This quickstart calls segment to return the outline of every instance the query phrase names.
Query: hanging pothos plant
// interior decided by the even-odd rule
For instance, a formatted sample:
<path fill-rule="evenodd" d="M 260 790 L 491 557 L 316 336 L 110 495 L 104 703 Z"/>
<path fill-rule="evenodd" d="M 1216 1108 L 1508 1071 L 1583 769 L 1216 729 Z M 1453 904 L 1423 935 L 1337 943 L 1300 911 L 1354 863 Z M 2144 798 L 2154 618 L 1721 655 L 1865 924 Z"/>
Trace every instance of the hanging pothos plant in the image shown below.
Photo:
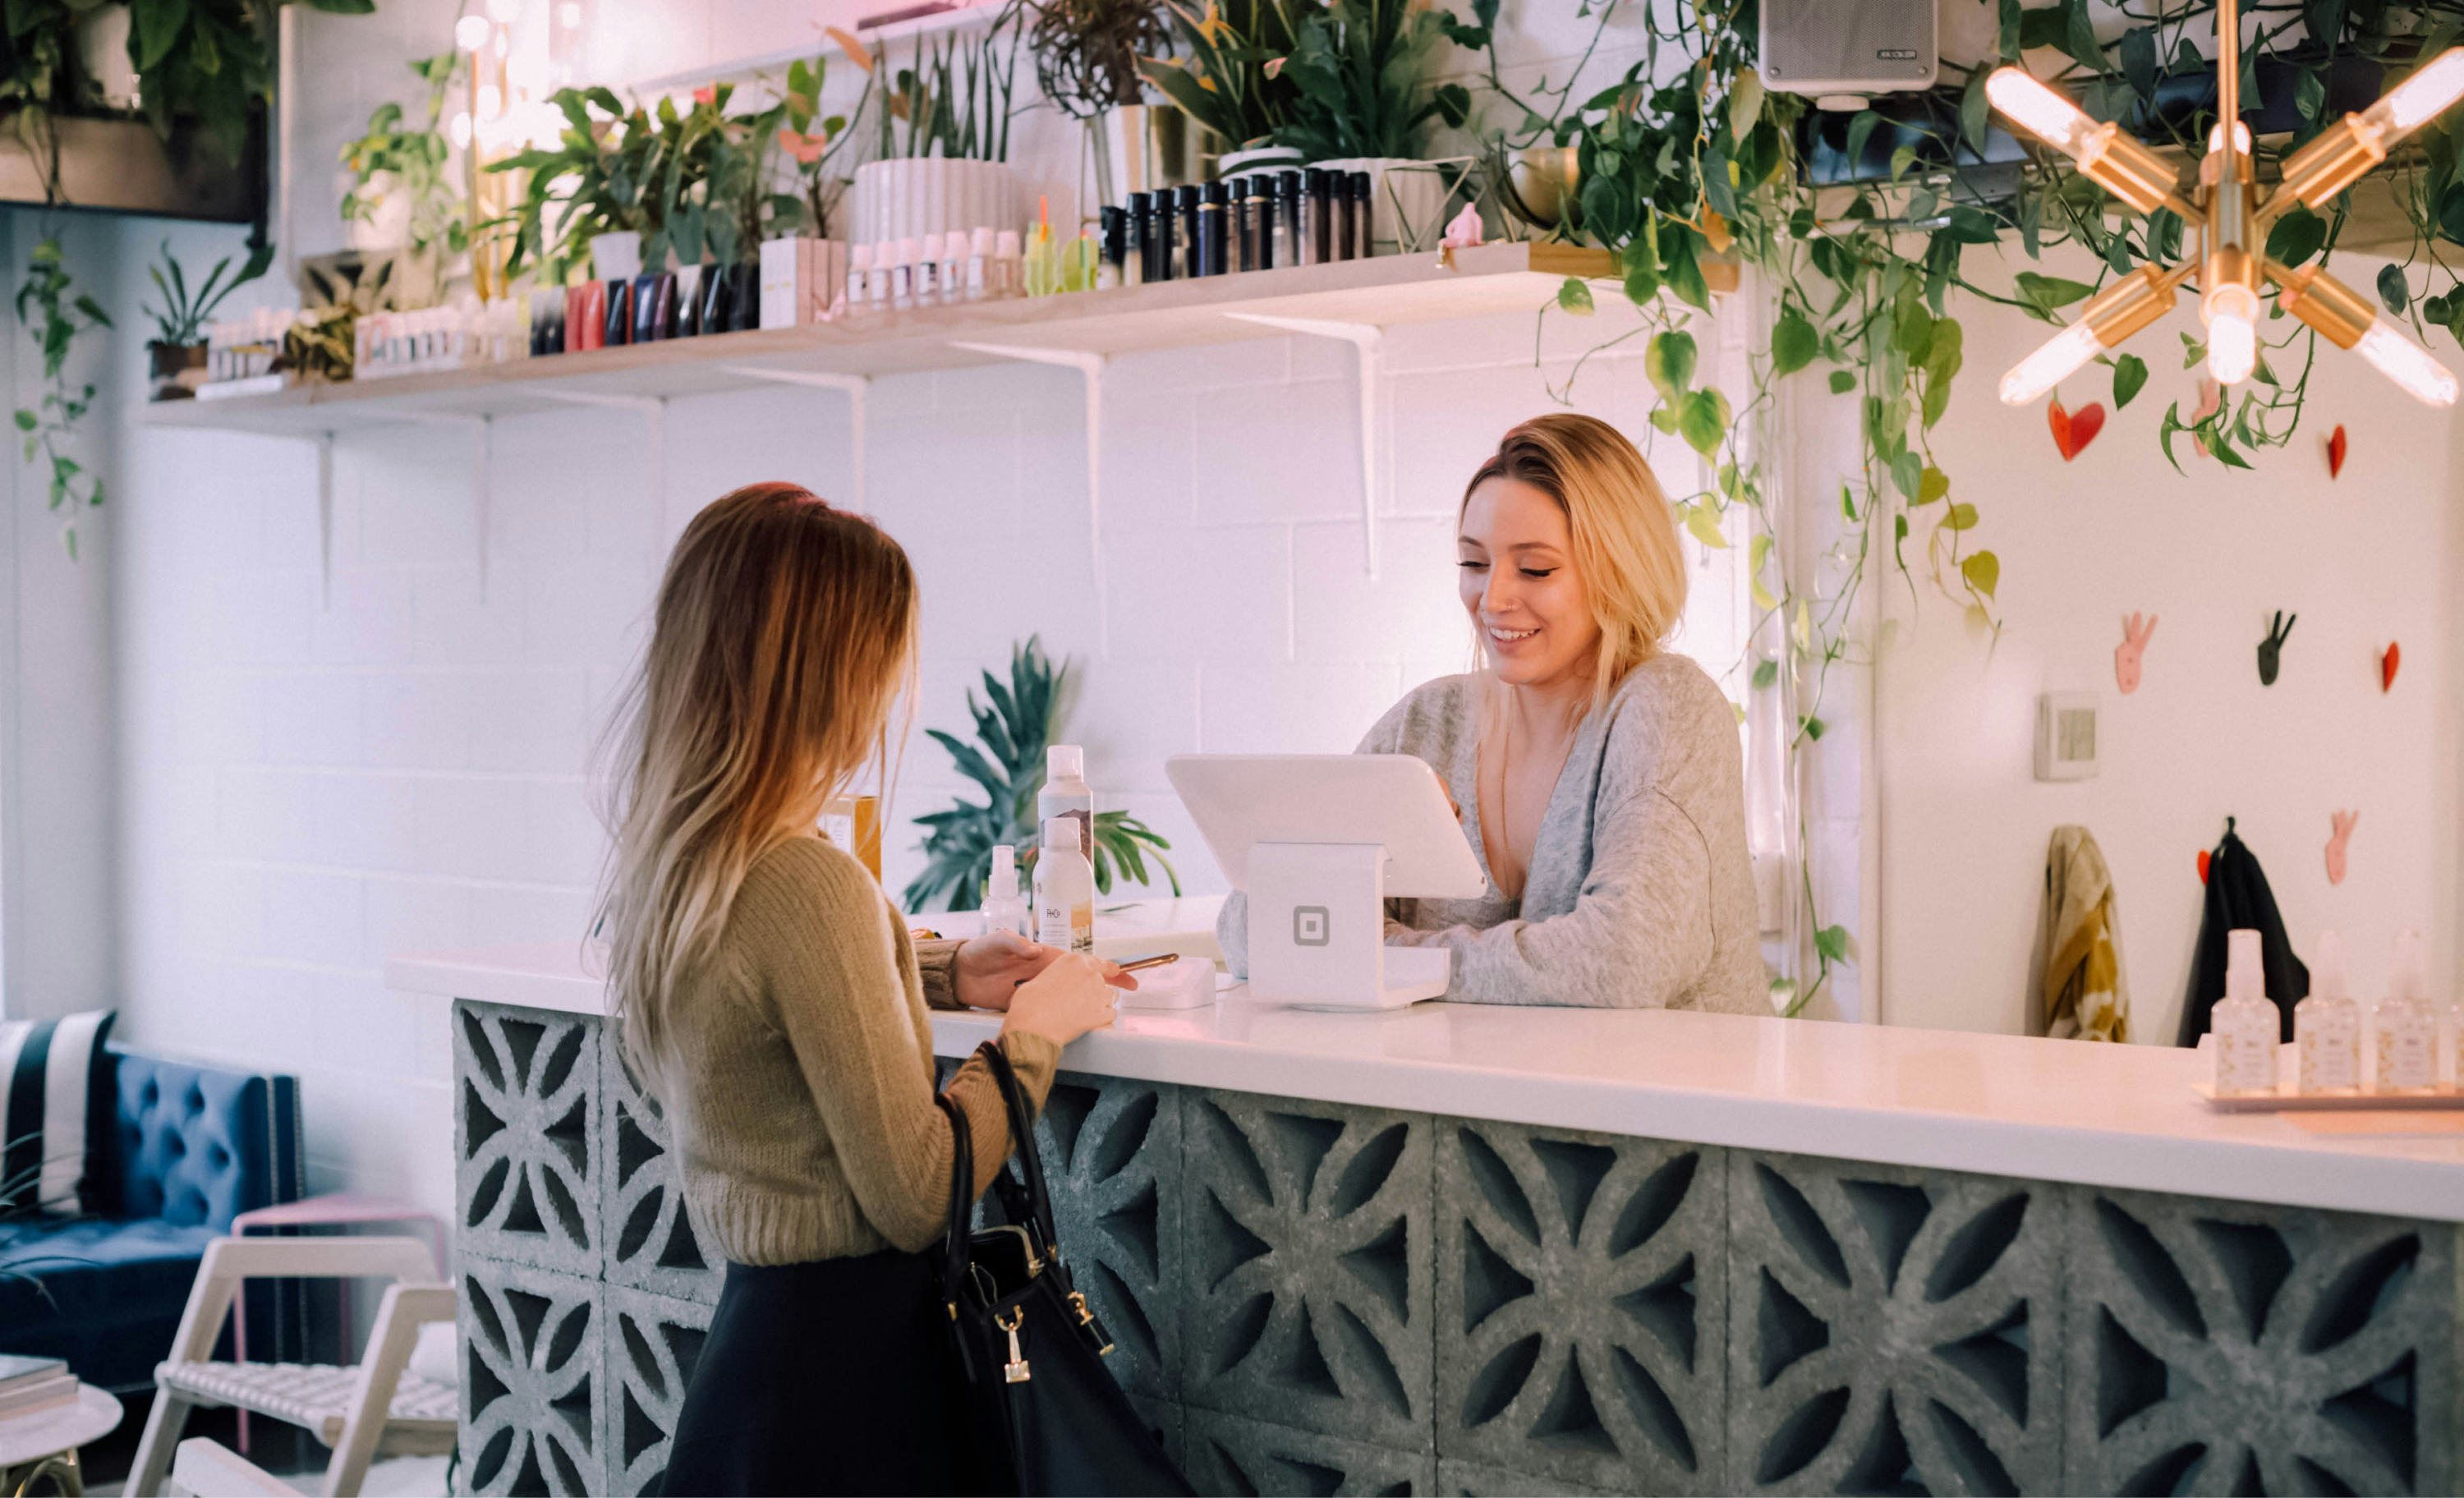
<path fill-rule="evenodd" d="M 1835 666 L 1864 660 L 1853 629 L 1858 597 L 1878 563 L 1944 593 L 1986 631 L 1996 630 L 2002 559 L 1976 541 L 1985 512 L 1936 460 L 1929 439 L 1947 413 L 1965 358 L 1954 291 L 2051 321 L 2144 259 L 2178 254 L 2186 227 L 2169 211 L 2135 218 L 2059 156 L 2016 144 L 1992 125 L 1982 84 L 1991 67 L 2050 47 L 2070 63 L 2055 79 L 2095 118 L 2202 150 L 2215 104 L 2197 48 L 2212 35 L 2213 0 L 2123 6 L 2129 31 L 2100 43 L 2085 0 L 1991 0 L 1995 52 L 1969 68 L 1945 60 L 1946 84 L 1846 118 L 1809 116 L 1804 100 L 1766 91 L 1757 73 L 1755 0 L 1689 0 L 1682 7 L 1639 6 L 1645 55 L 1611 85 L 1578 97 L 1573 82 L 1518 90 L 1505 82 L 1492 46 L 1499 0 L 1472 0 L 1473 22 L 1447 21 L 1456 41 L 1489 52 L 1488 89 L 1515 121 L 1485 142 L 1494 161 L 1541 143 L 1576 148 L 1580 187 L 1558 231 L 1610 249 L 1642 325 L 1612 341 L 1646 339 L 1646 369 L 1661 399 L 1651 423 L 1703 454 L 1713 484 L 1677 501 L 1683 523 L 1705 546 L 1726 547 L 1730 510 L 1746 509 L 1755 610 L 1751 681 L 1794 704 L 1791 753 L 1823 735 L 1823 700 Z M 2380 92 L 2383 76 L 2464 37 L 2464 4 L 2443 0 L 2400 9 L 2374 0 L 2309 0 L 2265 10 L 2248 45 L 2242 95 L 2259 121 L 2261 168 Z M 1862 463 L 1838 495 L 1839 537 L 1808 577 L 1772 564 L 1774 520 L 1751 430 L 1771 406 L 1775 381 L 1824 364 L 1831 392 L 1860 401 Z M 2366 191 L 2392 188 L 2435 292 L 2416 297 L 2400 266 L 2376 280 L 2387 310 L 2464 339 L 2464 291 L 2446 247 L 2464 244 L 2464 157 L 2451 114 Z M 2177 436 L 2234 468 L 2290 440 L 2301 413 L 2318 336 L 2273 309 L 2255 378 L 2234 394 L 2167 410 L 2159 446 L 2178 468 Z M 1769 340 L 1749 357 L 1751 388 L 1736 399 L 1699 377 L 1690 318 L 1711 306 L 1704 265 L 1716 257 L 1752 268 L 1769 301 Z M 2008 294 L 1979 287 L 1963 273 L 1969 248 L 1994 244 L 2035 259 L 2069 242 L 2104 266 L 2094 284 L 2025 270 Z M 2350 192 L 2323 215 L 2298 209 L 2273 226 L 2268 253 L 2293 267 L 2331 254 L 2350 211 Z M 1775 983 L 1774 1003 L 1793 1014 L 1811 1002 L 1849 949 L 1845 927 L 1820 921 L 1808 871 L 1802 889 L 1814 934 L 1812 980 Z M 2128 406 L 2149 379 L 2139 355 L 2104 357 L 2116 408 Z M 1552 311 L 1592 314 L 1594 286 L 1569 279 Z M 1582 0 L 1604 33 L 1617 0 Z M 1815 187 L 1809 158 L 1818 153 L 1836 186 Z M 2206 353 L 2186 337 L 2186 367 Z"/>
<path fill-rule="evenodd" d="M 80 510 L 99 507 L 104 501 L 104 482 L 65 451 L 74 427 L 89 410 L 97 389 L 91 383 L 71 383 L 64 369 L 76 335 L 83 329 L 113 326 L 109 315 L 90 295 L 73 292 L 74 281 L 64 267 L 60 243 L 56 236 L 43 239 L 30 255 L 27 275 L 15 297 L 15 314 L 42 351 L 44 392 L 34 407 L 16 408 L 13 419 L 23 440 L 23 459 L 31 465 L 41 458 L 49 468 L 49 509 L 62 516 L 61 540 L 72 561 L 78 556 L 77 522 Z"/>

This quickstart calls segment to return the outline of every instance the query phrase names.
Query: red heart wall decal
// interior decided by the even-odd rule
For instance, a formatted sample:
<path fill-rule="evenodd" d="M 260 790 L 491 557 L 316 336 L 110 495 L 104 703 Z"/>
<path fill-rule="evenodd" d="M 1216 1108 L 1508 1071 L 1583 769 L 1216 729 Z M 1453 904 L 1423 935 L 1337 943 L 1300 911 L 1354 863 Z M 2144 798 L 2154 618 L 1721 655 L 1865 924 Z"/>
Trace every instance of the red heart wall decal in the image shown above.
<path fill-rule="evenodd" d="M 2197 854 L 2197 867 L 2200 880 L 2204 886 L 2208 881 L 2211 857 L 2211 850 L 2202 849 Z"/>
<path fill-rule="evenodd" d="M 2065 462 L 2071 461 L 2094 440 L 2104 423 L 2105 411 L 2101 403 L 2092 402 L 2076 412 L 2068 412 L 2057 399 L 2048 406 L 2048 423 L 2056 445 Z"/>

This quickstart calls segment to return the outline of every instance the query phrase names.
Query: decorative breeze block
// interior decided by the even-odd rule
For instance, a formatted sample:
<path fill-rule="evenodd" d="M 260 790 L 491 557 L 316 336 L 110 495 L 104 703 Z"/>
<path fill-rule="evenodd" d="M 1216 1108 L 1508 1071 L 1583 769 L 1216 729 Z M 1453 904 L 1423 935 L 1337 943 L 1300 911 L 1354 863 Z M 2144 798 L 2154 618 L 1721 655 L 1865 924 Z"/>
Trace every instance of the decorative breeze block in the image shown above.
<path fill-rule="evenodd" d="M 1179 1396 L 1181 1250 L 1181 1090 L 1176 1087 L 1064 1072 L 1056 1080 L 1035 1130 L 1061 1242 L 1075 1283 L 1114 1340 L 1106 1363 L 1126 1391 L 1169 1399 Z"/>
<path fill-rule="evenodd" d="M 2067 1188 L 2029 1181 L 1792 1156 L 1732 1152 L 1729 1157 L 1729 1491 L 1740 1492 L 2061 1492 L 2061 1347 L 2065 1285 L 2079 1280 L 2079 1266 L 2064 1263 Z"/>
<path fill-rule="evenodd" d="M 615 1026 L 605 1026 L 602 1046 L 605 1130 L 600 1157 L 605 1273 L 608 1283 L 715 1306 L 723 1281 L 723 1260 L 698 1238 L 678 1186 L 677 1164 L 661 1107 L 635 1080 L 623 1057 Z"/>
<path fill-rule="evenodd" d="M 2448 1493 L 2458 1488 L 2457 1265 L 2453 1226 L 2378 1217 L 2117 1191 L 2083 1190 L 2073 1215 L 2066 1261 L 2071 1281 L 2066 1486 L 2071 1491 Z"/>
<path fill-rule="evenodd" d="M 1424 1447 L 1403 1451 L 1193 1407 L 1186 1412 L 1184 1472 L 1199 1494 L 1398 1495 L 1425 1495 L 1436 1491 L 1435 1459 Z"/>
<path fill-rule="evenodd" d="M 590 1494 L 605 1489 L 606 1408 L 603 1353 L 604 1286 L 579 1277 L 466 1257 L 461 1261 L 458 1327 L 462 1346 L 461 1439 L 465 1490 L 481 1494 Z"/>
<path fill-rule="evenodd" d="M 1603 1135 L 1446 1118 L 1436 1119 L 1437 1451 L 1543 1484 L 1657 1493 L 1725 1491 L 1725 1417 L 1727 1353 L 1727 1159 L 1724 1151 Z"/>
<path fill-rule="evenodd" d="M 1429 1450 L 1433 1393 L 1431 1307 L 1432 1123 L 1426 1114 L 1189 1089 L 1183 1094 L 1184 1204 L 1183 1393 L 1190 1405 L 1272 1419 L 1275 1423 L 1412 1451 Z"/>
<path fill-rule="evenodd" d="M 456 1000 L 453 1008 L 456 1218 L 460 1252 L 597 1278 L 602 1272 L 597 1133 L 601 1114 L 600 1019 Z"/>
<path fill-rule="evenodd" d="M 1437 1491 L 1448 1498 L 1529 1498 L 1535 1494 L 1568 1495 L 1572 1498 L 1610 1498 L 1611 1490 L 1590 1487 L 1559 1479 L 1513 1471 L 1441 1457 L 1437 1465 Z"/>
<path fill-rule="evenodd" d="M 643 1493 L 665 1472 L 685 1394 L 706 1339 L 715 1306 L 611 1285 L 606 1291 L 605 1386 L 609 1402 L 605 1492 L 628 1495 Z"/>

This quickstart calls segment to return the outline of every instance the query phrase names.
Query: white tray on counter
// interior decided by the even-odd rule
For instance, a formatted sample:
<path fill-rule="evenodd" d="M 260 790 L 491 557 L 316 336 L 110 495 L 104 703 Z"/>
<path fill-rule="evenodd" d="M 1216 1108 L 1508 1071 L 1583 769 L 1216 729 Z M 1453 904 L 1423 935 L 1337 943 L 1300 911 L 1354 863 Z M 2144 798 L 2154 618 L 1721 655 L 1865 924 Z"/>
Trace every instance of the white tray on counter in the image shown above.
<path fill-rule="evenodd" d="M 2433 1091 L 2414 1093 L 2306 1094 L 2292 1090 L 2219 1095 L 2211 1083 L 2192 1083 L 2190 1090 L 2215 1111 L 2237 1112 L 2303 1111 L 2341 1112 L 2408 1112 L 2464 1109 L 2464 1090 L 2443 1085 Z"/>

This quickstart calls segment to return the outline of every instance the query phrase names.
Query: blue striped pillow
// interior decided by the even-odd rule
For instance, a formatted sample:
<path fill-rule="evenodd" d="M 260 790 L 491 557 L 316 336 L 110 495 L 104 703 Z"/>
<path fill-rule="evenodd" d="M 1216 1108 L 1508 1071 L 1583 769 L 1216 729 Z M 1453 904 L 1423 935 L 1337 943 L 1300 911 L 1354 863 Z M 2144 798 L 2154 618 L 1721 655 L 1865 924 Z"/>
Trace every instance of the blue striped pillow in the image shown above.
<path fill-rule="evenodd" d="M 100 1181 L 90 1180 L 89 1163 L 107 1144 L 116 1109 L 105 1043 L 117 1011 L 89 1011 L 54 1020 L 0 1022 L 0 1218 L 31 1215 L 76 1216 L 93 1210 Z"/>

